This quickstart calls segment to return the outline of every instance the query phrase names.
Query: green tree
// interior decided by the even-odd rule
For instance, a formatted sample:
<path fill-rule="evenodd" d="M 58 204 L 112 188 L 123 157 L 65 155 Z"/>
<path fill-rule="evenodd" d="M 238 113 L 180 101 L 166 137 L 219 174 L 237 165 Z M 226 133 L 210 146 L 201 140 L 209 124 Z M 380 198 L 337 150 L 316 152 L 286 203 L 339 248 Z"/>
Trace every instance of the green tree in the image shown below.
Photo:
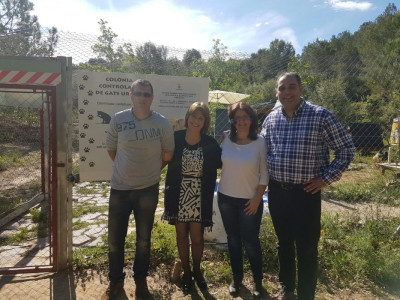
<path fill-rule="evenodd" d="M 136 47 L 136 55 L 139 61 L 138 68 L 140 72 L 145 73 L 165 74 L 165 68 L 167 60 L 168 49 L 164 46 L 157 46 L 151 42 L 147 42 L 140 46 Z"/>
<path fill-rule="evenodd" d="M 210 85 L 209 86 L 211 90 L 224 90 L 236 92 L 243 92 L 244 86 L 244 75 L 241 71 L 241 61 L 233 58 L 228 59 L 229 55 L 227 48 L 219 39 L 214 39 L 214 44 L 212 50 L 212 55 L 207 61 L 201 60 L 197 60 L 193 62 L 193 67 L 192 76 L 197 77 L 209 77 L 210 81 Z"/>
<path fill-rule="evenodd" d="M 117 46 L 115 39 L 119 36 L 110 28 L 112 27 L 107 27 L 108 22 L 101 19 L 98 23 L 100 26 L 101 35 L 97 38 L 98 42 L 91 47 L 93 52 L 97 54 L 97 60 L 92 60 L 92 62 L 97 63 L 93 66 L 97 66 L 98 61 L 104 60 L 106 64 L 102 66 L 111 71 L 121 71 L 121 68 L 128 64 L 129 66 L 134 60 L 134 52 L 130 43 L 125 43 L 121 45 Z"/>
<path fill-rule="evenodd" d="M 164 74 L 167 75 L 180 76 L 185 75 L 189 75 L 187 72 L 187 70 L 184 65 L 184 63 L 175 57 L 171 57 L 173 58 L 167 58 L 165 65 Z"/>
<path fill-rule="evenodd" d="M 311 97 L 311 101 L 324 107 L 334 113 L 343 124 L 346 124 L 354 120 L 354 112 L 350 100 L 347 96 L 345 90 L 345 85 L 342 79 L 327 79 L 318 83 L 314 93 Z"/>
<path fill-rule="evenodd" d="M 0 0 L 0 54 L 5 55 L 30 56 L 53 56 L 58 40 L 57 28 L 53 27 L 42 33 L 40 25 L 37 16 L 30 14 L 34 7 L 33 3 L 27 0 Z"/>
<path fill-rule="evenodd" d="M 249 79 L 249 83 L 262 83 L 266 81 L 264 80 L 275 78 L 280 73 L 288 70 L 288 64 L 295 55 L 295 50 L 291 43 L 288 43 L 282 40 L 276 39 L 271 42 L 268 49 L 263 48 L 258 50 L 257 53 L 252 53 L 249 59 L 244 62 L 244 68 L 246 72 L 251 74 Z"/>
<path fill-rule="evenodd" d="M 292 60 L 288 64 L 289 71 L 296 72 L 300 75 L 302 81 L 302 85 L 304 86 L 303 92 L 303 96 L 307 99 L 309 98 L 312 93 L 315 89 L 318 82 L 318 77 L 317 75 L 312 73 L 311 70 L 310 63 L 308 62 L 304 62 L 301 58 L 300 56 L 296 57 L 292 57 Z"/>
<path fill-rule="evenodd" d="M 268 50 L 268 54 L 269 58 L 267 62 L 268 62 L 268 66 L 271 72 L 272 77 L 276 77 L 280 72 L 288 71 L 288 64 L 295 55 L 295 51 L 293 45 L 282 40 L 276 39 L 271 42 Z"/>
<path fill-rule="evenodd" d="M 201 53 L 197 50 L 195 49 L 191 49 L 186 51 L 183 57 L 183 62 L 186 67 L 190 67 L 194 61 L 199 60 L 203 59 L 202 58 Z"/>

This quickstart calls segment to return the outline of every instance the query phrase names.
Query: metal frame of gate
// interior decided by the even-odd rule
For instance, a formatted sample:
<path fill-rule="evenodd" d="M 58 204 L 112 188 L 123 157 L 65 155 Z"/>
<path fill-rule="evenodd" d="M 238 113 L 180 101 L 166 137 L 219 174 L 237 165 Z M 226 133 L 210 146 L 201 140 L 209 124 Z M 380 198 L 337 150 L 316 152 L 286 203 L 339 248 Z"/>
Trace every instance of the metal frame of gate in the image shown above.
<path fill-rule="evenodd" d="M 42 104 L 42 108 L 40 112 L 41 148 L 41 169 L 42 192 L 49 204 L 49 234 L 50 264 L 38 266 L 24 266 L 0 268 L 0 274 L 34 273 L 56 271 L 64 269 L 70 266 L 72 261 L 72 184 L 67 179 L 72 169 L 71 143 L 72 109 L 71 91 L 72 87 L 72 59 L 64 57 L 50 58 L 16 57 L 0 57 L 0 89 L 15 90 L 31 93 L 42 93 L 46 95 L 46 100 Z M 41 76 L 47 71 L 46 66 L 54 74 L 58 73 L 61 79 L 52 85 L 50 79 L 55 79 L 53 74 L 44 81 L 40 81 Z M 49 151 L 47 161 L 45 157 L 45 130 L 48 130 L 48 147 Z M 12 71 L 17 73 L 7 82 L 5 75 L 10 74 L 10 66 L 12 66 Z M 47 173 L 45 169 L 46 163 L 48 167 Z"/>

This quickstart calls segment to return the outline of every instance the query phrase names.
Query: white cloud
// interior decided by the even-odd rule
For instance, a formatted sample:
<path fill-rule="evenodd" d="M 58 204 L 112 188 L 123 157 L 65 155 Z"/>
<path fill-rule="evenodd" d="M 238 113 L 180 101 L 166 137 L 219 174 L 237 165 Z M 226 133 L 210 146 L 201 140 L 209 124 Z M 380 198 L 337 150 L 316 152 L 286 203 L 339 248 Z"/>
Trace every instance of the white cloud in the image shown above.
<path fill-rule="evenodd" d="M 348 1 L 332 0 L 328 0 L 328 4 L 330 4 L 334 10 L 346 10 L 350 11 L 359 10 L 364 11 L 368 10 L 373 7 L 371 2 L 364 2 Z"/>
<path fill-rule="evenodd" d="M 296 35 L 293 29 L 288 27 L 284 27 L 274 31 L 274 35 L 278 37 L 279 37 L 279 39 L 283 40 L 292 44 L 296 51 L 296 53 L 301 53 L 301 48 Z"/>
<path fill-rule="evenodd" d="M 240 45 L 234 45 L 238 48 L 242 49 L 243 52 L 255 52 L 259 49 L 264 48 L 268 48 L 271 41 L 278 39 L 283 40 L 292 44 L 298 54 L 302 51 L 295 32 L 289 25 L 290 21 L 287 17 L 275 12 L 270 12 L 260 16 L 255 17 L 251 16 L 246 17 L 246 20 L 238 20 L 235 22 L 243 25 L 239 26 L 242 31 L 229 32 L 234 36 L 238 37 L 236 41 L 246 41 Z M 254 25 L 244 26 L 244 23 L 254 24 L 254 21 L 258 22 Z"/>
<path fill-rule="evenodd" d="M 211 20 L 200 11 L 193 10 L 175 6 L 168 1 L 164 0 L 155 0 L 143 2 L 141 4 L 118 10 L 113 9 L 103 10 L 87 2 L 79 0 L 35 0 L 34 14 L 38 16 L 40 24 L 44 27 L 49 27 L 54 26 L 63 31 L 91 34 L 98 36 L 100 33 L 98 22 L 101 18 L 108 22 L 108 26 L 122 39 L 132 41 L 142 42 L 151 41 L 159 45 L 164 45 L 179 48 L 185 48 L 210 49 L 212 46 L 212 32 L 218 31 L 218 23 Z"/>
<path fill-rule="evenodd" d="M 193 48 L 200 50 L 211 50 L 213 45 L 213 38 L 219 38 L 227 46 L 229 51 L 236 51 L 248 53 L 256 51 L 260 48 L 267 48 L 270 42 L 276 38 L 290 41 L 297 48 L 298 43 L 293 30 L 288 29 L 289 20 L 285 16 L 271 11 L 260 16 L 259 11 L 239 17 L 225 15 L 223 18 L 213 19 L 203 11 L 175 5 L 172 0 L 155 0 L 132 2 L 132 5 L 117 8 L 112 5 L 112 1 L 105 1 L 109 4 L 104 9 L 94 5 L 87 0 L 35 0 L 34 14 L 38 16 L 40 24 L 45 27 L 55 26 L 61 31 L 67 31 L 100 36 L 98 21 L 102 19 L 108 22 L 108 26 L 117 34 L 119 39 L 141 43 L 150 41 L 158 45 L 163 45 L 176 48 L 188 49 Z"/>

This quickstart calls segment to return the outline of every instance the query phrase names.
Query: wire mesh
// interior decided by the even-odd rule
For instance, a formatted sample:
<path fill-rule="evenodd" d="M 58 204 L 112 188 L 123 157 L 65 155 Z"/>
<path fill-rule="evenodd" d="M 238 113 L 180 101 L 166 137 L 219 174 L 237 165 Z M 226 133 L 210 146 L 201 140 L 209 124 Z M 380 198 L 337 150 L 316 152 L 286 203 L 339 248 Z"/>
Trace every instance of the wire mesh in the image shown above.
<path fill-rule="evenodd" d="M 397 101 L 400 72 L 400 65 L 397 57 L 368 57 L 348 56 L 342 57 L 320 56 L 313 60 L 307 61 L 309 70 L 302 75 L 305 86 L 304 97 L 313 103 L 323 105 L 332 111 L 352 135 L 359 155 L 372 155 L 392 144 L 398 144 L 395 118 L 400 114 L 389 100 Z M 85 34 L 60 31 L 55 55 L 72 56 L 75 70 L 82 69 L 107 72 L 113 71 L 149 74 L 209 77 L 210 89 L 251 95 L 244 99 L 233 96 L 232 102 L 243 101 L 250 103 L 257 113 L 260 125 L 276 104 L 274 88 L 277 74 L 288 70 L 287 63 L 282 69 L 282 63 L 276 59 L 267 65 L 261 60 L 251 60 L 252 55 L 228 52 L 221 54 L 214 51 L 199 51 L 202 60 L 186 60 L 189 49 L 166 48 L 165 57 L 156 57 L 160 46 L 155 45 L 149 56 L 138 55 L 138 50 L 145 45 L 132 41 L 116 40 L 111 53 L 116 54 L 118 48 L 130 43 L 134 53 L 121 57 L 117 55 L 109 59 L 94 52 L 92 46 L 98 42 L 97 37 Z M 0 188 L 1 212 L 5 212 L 32 197 L 41 190 L 40 175 L 39 113 L 42 101 L 41 96 L 18 93 L 8 94 L 2 91 L 0 95 Z M 83 183 L 74 185 L 73 206 L 73 235 L 74 263 L 98 257 L 103 260 L 101 265 L 106 268 L 107 241 L 107 212 L 109 189 L 109 182 Z M 91 265 L 83 267 L 84 271 L 67 272 L 39 277 L 4 276 L 0 278 L 1 294 L 17 299 L 23 296 L 32 299 L 44 299 L 64 294 L 73 299 L 97 299 L 107 285 L 106 269 L 92 271 Z M 46 242 L 38 237 L 43 234 L 43 221 L 34 224 L 33 219 L 40 218 L 45 207 L 36 206 L 20 219 L 22 223 L 1 229 L 0 240 L 8 250 L 2 250 L 0 267 L 35 263 L 33 258 L 42 259 L 41 264 L 48 259 L 48 252 L 41 254 L 46 248 Z M 219 140 L 225 130 L 231 128 L 226 111 L 228 106 L 218 101 L 210 104 L 212 119 L 210 134 Z M 74 174 L 79 174 L 79 158 L 78 89 L 76 71 L 73 75 L 73 103 L 74 121 L 73 128 Z M 392 88 L 388 93 L 383 93 L 380 99 L 367 99 L 368 93 L 365 82 Z M 21 246 L 9 241 L 9 237 L 18 235 Z M 370 193 L 360 194 L 360 202 L 372 197 Z M 353 82 L 352 91 L 344 90 L 345 82 Z M 131 219 L 128 234 L 134 236 L 134 223 Z M 158 217 L 162 214 L 163 208 L 162 199 L 156 213 Z M 126 249 L 127 253 L 134 251 L 134 244 L 130 243 Z M 132 284 L 127 290 L 128 296 L 133 296 Z M 4 255 L 7 251 L 14 253 L 11 259 Z M 131 276 L 131 265 L 127 264 L 126 271 Z M 379 160 L 384 161 L 388 158 L 382 156 Z M 132 277 L 128 276 L 128 282 L 132 283 Z M 360 180 L 350 173 L 354 180 Z M 161 291 L 160 299 L 165 296 Z"/>
<path fill-rule="evenodd" d="M 0 250 L 1 254 L 0 267 L 4 270 L 8 268 L 49 266 L 51 262 L 49 243 L 49 215 L 48 204 L 45 200 L 45 181 L 43 181 L 42 172 L 44 172 L 43 158 L 45 154 L 42 144 L 41 115 L 42 95 L 24 92 L 16 93 L 3 89 L 0 93 L 0 144 L 0 228 Z"/>

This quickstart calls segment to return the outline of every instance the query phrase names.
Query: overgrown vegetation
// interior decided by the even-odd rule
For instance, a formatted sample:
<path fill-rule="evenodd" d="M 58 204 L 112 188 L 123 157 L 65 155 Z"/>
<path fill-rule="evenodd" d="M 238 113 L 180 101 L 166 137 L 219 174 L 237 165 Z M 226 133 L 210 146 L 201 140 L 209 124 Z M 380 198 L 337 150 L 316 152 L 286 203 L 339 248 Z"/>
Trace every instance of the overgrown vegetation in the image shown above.
<path fill-rule="evenodd" d="M 345 220 L 341 219 L 339 215 L 323 214 L 322 221 L 321 239 L 319 247 L 320 258 L 319 289 L 333 288 L 350 288 L 355 290 L 359 288 L 367 288 L 379 292 L 379 288 L 396 294 L 400 277 L 398 272 L 400 265 L 400 236 L 394 236 L 393 233 L 400 222 L 400 217 L 389 220 L 381 217 L 377 211 L 377 215 L 369 216 L 364 222 L 357 213 Z M 174 227 L 162 222 L 157 221 L 154 226 L 151 253 L 151 270 L 155 270 L 161 264 L 172 267 L 177 257 L 177 251 Z M 202 265 L 206 278 L 215 284 L 226 284 L 231 278 L 229 261 L 227 250 L 222 247 L 206 246 Z M 278 262 L 276 252 L 276 237 L 274 233 L 271 218 L 265 217 L 262 222 L 260 237 L 262 242 L 263 264 L 263 269 L 265 273 L 276 276 L 278 271 Z M 102 246 L 74 250 L 74 263 L 76 268 L 94 268 L 107 273 L 107 250 L 106 243 Z M 135 234 L 131 234 L 127 236 L 126 253 L 126 262 L 129 266 L 133 263 Z M 246 274 L 251 274 L 250 265 L 246 259 L 244 267 Z"/>
<path fill-rule="evenodd" d="M 323 192 L 323 197 L 349 203 L 379 203 L 394 206 L 400 206 L 400 183 L 397 179 L 397 176 L 391 171 L 386 171 L 383 175 L 381 169 L 376 166 L 372 161 L 371 155 L 369 156 L 362 156 L 358 153 L 355 160 L 351 165 L 348 171 L 343 174 L 343 178 L 339 181 L 327 187 Z"/>
<path fill-rule="evenodd" d="M 1 155 L 0 153 L 0 171 L 2 171 L 6 170 L 11 167 L 17 166 L 19 164 L 21 157 L 21 155 L 19 151 L 16 151 L 11 154 L 7 155 Z"/>
<path fill-rule="evenodd" d="M 360 288 L 370 290 L 378 296 L 382 293 L 399 293 L 398 286 L 400 279 L 400 235 L 393 235 L 400 222 L 400 217 L 389 219 L 377 210 L 367 216 L 356 213 L 347 216 L 325 213 L 322 216 L 321 240 L 319 246 L 320 266 L 318 290 L 323 291 L 347 288 L 355 291 Z M 358 156 L 342 180 L 335 184 L 326 191 L 331 199 L 347 201 L 352 203 L 363 202 L 385 203 L 391 205 L 398 205 L 400 185 L 396 184 L 387 185 L 385 177 L 373 165 L 370 157 Z M 176 258 L 178 257 L 174 227 L 166 223 L 160 221 L 159 216 L 153 228 L 151 270 L 155 271 L 159 265 L 164 265 L 171 271 Z M 206 245 L 202 267 L 209 282 L 223 285 L 229 282 L 231 275 L 228 254 L 224 246 Z M 262 245 L 263 261 L 263 269 L 268 278 L 276 277 L 278 272 L 278 262 L 276 250 L 276 238 L 271 219 L 266 216 L 262 222 L 260 237 Z M 94 268 L 107 273 L 107 238 L 105 233 L 102 237 L 103 245 L 92 248 L 78 249 L 74 251 L 74 263 L 76 268 Z M 127 235 L 126 252 L 126 264 L 133 264 L 135 233 Z M 250 265 L 246 259 L 244 267 L 246 274 L 251 274 Z M 86 226 L 81 222 L 77 222 L 76 227 Z M 375 193 L 379 194 L 372 197 Z"/>
<path fill-rule="evenodd" d="M 343 220 L 337 215 L 324 214 L 322 218 L 322 232 L 319 252 L 320 254 L 320 279 L 323 284 L 331 286 L 333 282 L 337 288 L 349 288 L 356 289 L 364 287 L 372 288 L 375 286 L 391 291 L 398 291 L 400 279 L 400 274 L 398 271 L 400 267 L 400 236 L 393 235 L 397 227 L 400 223 L 400 217 L 391 219 L 387 219 L 380 216 L 379 211 L 374 215 L 369 216 L 366 220 L 362 220 L 359 215 L 354 215 L 347 220 Z"/>

